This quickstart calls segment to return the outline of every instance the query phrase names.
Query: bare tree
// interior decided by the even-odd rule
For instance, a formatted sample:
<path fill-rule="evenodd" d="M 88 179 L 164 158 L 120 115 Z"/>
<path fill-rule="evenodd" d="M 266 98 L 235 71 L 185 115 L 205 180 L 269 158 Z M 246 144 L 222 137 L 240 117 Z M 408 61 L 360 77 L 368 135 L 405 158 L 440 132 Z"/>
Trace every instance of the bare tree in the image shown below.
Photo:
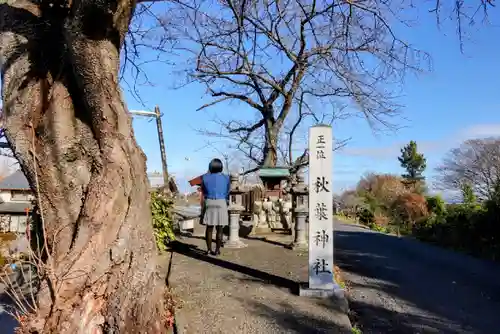
<path fill-rule="evenodd" d="M 480 200 L 490 198 L 494 190 L 494 186 L 500 179 L 500 137 L 491 137 L 491 138 L 467 140 L 458 147 L 451 149 L 443 160 L 442 164 L 437 169 L 438 175 L 438 179 L 442 188 L 446 190 L 459 191 L 466 185 L 471 187 Z"/>
<path fill-rule="evenodd" d="M 43 266 L 39 267 L 40 283 L 37 300 L 23 317 L 20 333 L 163 333 L 167 331 L 163 281 L 158 273 L 157 250 L 152 230 L 145 157 L 134 138 L 130 118 L 119 87 L 120 54 L 136 3 L 132 1 L 44 1 L 13 0 L 0 4 L 0 57 L 2 65 L 3 118 L 6 138 L 39 201 L 43 239 Z"/>
<path fill-rule="evenodd" d="M 356 212 L 362 207 L 366 206 L 363 197 L 359 196 L 359 194 L 354 190 L 348 190 L 343 192 L 340 196 L 338 200 L 339 201 L 340 209 L 350 216 L 355 216 Z"/>
<path fill-rule="evenodd" d="M 464 52 L 464 40 L 466 37 L 468 29 L 473 26 L 478 22 L 489 24 L 490 23 L 489 12 L 495 5 L 495 0 L 483 0 L 469 1 L 461 0 L 451 1 L 433 0 L 434 7 L 429 10 L 430 13 L 435 14 L 436 22 L 438 27 L 441 27 L 442 16 L 451 17 L 454 21 L 460 44 L 460 50 Z"/>
<path fill-rule="evenodd" d="M 134 138 L 129 115 L 118 84 L 120 77 L 120 53 L 136 79 L 142 73 L 139 61 L 145 63 L 141 49 L 149 48 L 162 53 L 173 38 L 179 37 L 181 13 L 188 14 L 182 26 L 187 27 L 194 44 L 184 44 L 185 50 L 197 52 L 195 79 L 206 83 L 212 97 L 241 101 L 252 107 L 260 118 L 251 128 L 230 131 L 250 136 L 257 129 L 265 129 L 265 140 L 255 162 L 272 165 L 276 159 L 276 138 L 300 93 L 309 92 L 317 99 L 343 98 L 355 101 L 370 119 L 382 119 L 398 110 L 381 88 L 382 82 L 397 80 L 408 67 L 408 59 L 414 50 L 393 36 L 387 18 L 392 15 L 385 1 L 315 2 L 305 5 L 299 2 L 219 2 L 205 12 L 196 4 L 182 4 L 183 12 L 178 12 L 180 2 L 157 9 L 171 8 L 163 18 L 155 14 L 155 2 L 137 5 L 141 1 L 107 0 L 47 1 L 10 0 L 0 3 L 0 50 L 5 137 L 37 197 L 40 208 L 40 229 L 43 234 L 43 266 L 39 268 L 40 285 L 36 302 L 22 320 L 20 333 L 166 333 L 165 316 L 164 285 L 157 272 L 156 248 L 152 231 L 145 158 Z M 249 89 L 246 97 L 219 84 L 221 80 Z"/>
<path fill-rule="evenodd" d="M 303 168 L 307 167 L 309 163 L 308 138 L 308 129 L 311 124 L 325 124 L 332 125 L 336 120 L 348 118 L 349 114 L 344 112 L 345 106 L 338 107 L 334 106 L 335 113 L 321 112 L 314 112 L 312 107 L 305 101 L 304 96 L 306 95 L 303 91 L 297 103 L 298 112 L 297 115 L 290 115 L 287 120 L 289 124 L 285 124 L 281 136 L 283 137 L 278 143 L 278 158 L 281 162 L 283 166 L 289 166 L 291 174 L 296 174 Z M 333 150 L 335 151 L 344 147 L 351 138 L 341 140 L 334 138 L 334 145 Z M 313 122 L 305 122 L 306 118 L 311 118 Z"/>
<path fill-rule="evenodd" d="M 253 111 L 254 117 L 235 115 L 229 121 L 222 121 L 223 131 L 217 135 L 236 140 L 239 148 L 258 166 L 275 166 L 278 161 L 278 142 L 286 120 L 291 113 L 299 111 L 299 106 L 305 103 L 348 103 L 356 108 L 373 124 L 380 122 L 385 125 L 389 125 L 389 118 L 397 113 L 399 106 L 394 101 L 394 96 L 385 86 L 391 83 L 398 83 L 408 70 L 420 70 L 420 60 L 427 56 L 395 36 L 390 26 L 397 18 L 390 5 L 383 1 L 312 1 L 298 0 L 276 1 L 227 1 L 176 2 L 175 10 L 176 20 L 168 22 L 176 28 L 175 38 L 181 41 L 178 48 L 185 55 L 190 55 L 190 63 L 195 68 L 187 73 L 190 79 L 204 84 L 213 100 L 199 109 L 207 108 L 223 102 L 239 102 Z"/>

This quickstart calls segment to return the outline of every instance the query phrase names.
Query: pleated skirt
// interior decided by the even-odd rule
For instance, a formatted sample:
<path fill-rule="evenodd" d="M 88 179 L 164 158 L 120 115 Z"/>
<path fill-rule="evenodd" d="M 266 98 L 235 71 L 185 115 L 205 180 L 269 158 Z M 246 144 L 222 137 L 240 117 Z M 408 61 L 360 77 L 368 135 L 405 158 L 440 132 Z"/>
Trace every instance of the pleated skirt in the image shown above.
<path fill-rule="evenodd" d="M 203 224 L 209 226 L 227 226 L 229 222 L 228 214 L 228 210 L 227 203 L 225 199 L 218 199 L 216 200 L 206 199 L 204 203 L 203 218 Z"/>

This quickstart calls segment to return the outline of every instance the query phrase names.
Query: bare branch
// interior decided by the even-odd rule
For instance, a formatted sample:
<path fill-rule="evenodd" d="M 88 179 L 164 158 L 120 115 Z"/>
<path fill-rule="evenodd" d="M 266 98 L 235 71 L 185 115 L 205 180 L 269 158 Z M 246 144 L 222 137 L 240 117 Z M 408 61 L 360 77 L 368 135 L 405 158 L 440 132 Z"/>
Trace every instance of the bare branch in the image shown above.
<path fill-rule="evenodd" d="M 500 179 L 500 138 L 493 138 L 477 139 L 467 140 L 458 147 L 450 150 L 437 170 L 441 187 L 446 190 L 459 190 L 465 185 L 471 186 L 478 198 L 485 199 L 490 198 L 494 190 L 494 186 Z"/>
<path fill-rule="evenodd" d="M 214 97 L 218 97 L 222 96 L 226 99 L 236 99 L 244 102 L 256 109 L 262 111 L 265 109 L 249 97 L 241 94 L 232 93 L 221 91 L 218 92 L 212 91 L 211 94 Z"/>
<path fill-rule="evenodd" d="M 460 51 L 464 53 L 464 40 L 467 29 L 475 24 L 479 20 L 485 23 L 489 23 L 489 10 L 496 6 L 495 5 L 494 0 L 477 0 L 472 2 L 463 0 L 447 1 L 435 0 L 434 8 L 430 9 L 429 12 L 435 14 L 436 18 L 436 23 L 440 28 L 441 24 L 441 17 L 443 12 L 453 17 L 456 22 L 456 29 L 459 40 Z"/>
<path fill-rule="evenodd" d="M 317 121 L 312 105 L 319 103 L 349 105 L 356 108 L 374 126 L 391 126 L 389 119 L 398 114 L 400 108 L 389 85 L 398 85 L 408 71 L 419 72 L 427 67 L 420 62 L 428 60 L 428 56 L 397 37 L 391 27 L 392 22 L 399 19 L 389 2 L 383 1 L 362 2 L 350 1 L 325 1 L 287 0 L 283 2 L 273 1 L 230 1 L 174 1 L 171 12 L 174 17 L 169 19 L 172 34 L 178 42 L 176 50 L 188 59 L 186 74 L 188 78 L 206 86 L 208 94 L 217 99 L 199 108 L 204 109 L 220 103 L 236 100 L 258 112 L 260 116 L 254 123 L 236 128 L 227 121 L 221 125 L 226 137 L 243 141 L 241 147 L 253 151 L 246 154 L 263 165 L 275 166 L 279 159 L 278 154 L 286 153 L 288 163 L 292 162 L 290 147 L 280 145 L 281 133 L 290 116 L 299 124 L 310 120 Z M 301 116 L 300 106 L 309 106 L 307 117 Z M 250 146 L 250 140 L 264 141 Z M 262 152 L 256 154 L 258 146 Z M 292 134 L 298 130 L 298 124 Z"/>
<path fill-rule="evenodd" d="M 250 127 L 241 127 L 230 129 L 229 130 L 230 133 L 241 132 L 243 131 L 251 133 L 264 125 L 265 121 L 263 119 L 258 122 Z"/>

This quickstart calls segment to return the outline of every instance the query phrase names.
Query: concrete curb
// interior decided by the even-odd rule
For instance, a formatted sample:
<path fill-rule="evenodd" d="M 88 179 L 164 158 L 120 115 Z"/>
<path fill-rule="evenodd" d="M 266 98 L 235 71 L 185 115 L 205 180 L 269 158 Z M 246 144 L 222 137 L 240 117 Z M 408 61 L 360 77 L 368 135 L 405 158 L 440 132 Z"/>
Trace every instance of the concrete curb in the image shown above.
<path fill-rule="evenodd" d="M 347 222 L 343 221 L 340 221 L 341 223 L 365 229 L 372 231 L 376 233 L 392 236 L 400 238 L 404 238 L 417 241 L 422 241 L 417 238 L 417 237 L 409 235 L 401 235 L 403 234 L 398 235 L 393 233 L 386 233 L 382 232 L 372 229 L 369 227 L 368 226 L 356 223 Z"/>
<path fill-rule="evenodd" d="M 349 308 L 349 304 L 347 296 L 347 291 L 344 289 L 339 289 L 337 295 L 338 298 L 341 303 L 341 307 L 342 311 L 346 313 L 346 315 L 348 315 L 350 310 Z"/>
<path fill-rule="evenodd" d="M 345 224 L 351 225 L 357 227 L 359 227 L 364 229 L 373 230 L 368 227 L 368 226 L 356 223 L 345 222 Z"/>
<path fill-rule="evenodd" d="M 335 298 L 337 298 L 340 310 L 345 314 L 343 315 L 347 318 L 350 328 L 348 329 L 352 330 L 353 326 L 351 320 L 349 316 L 350 312 L 348 294 L 348 292 L 346 288 L 341 288 L 339 287 L 335 292 Z"/>

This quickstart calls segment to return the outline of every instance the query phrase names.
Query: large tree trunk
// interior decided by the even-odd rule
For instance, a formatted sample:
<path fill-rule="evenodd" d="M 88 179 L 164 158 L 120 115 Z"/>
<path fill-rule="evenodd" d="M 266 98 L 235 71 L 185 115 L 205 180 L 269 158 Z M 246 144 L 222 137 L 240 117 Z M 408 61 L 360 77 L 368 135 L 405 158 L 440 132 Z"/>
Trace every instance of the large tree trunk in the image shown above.
<path fill-rule="evenodd" d="M 264 159 L 263 160 L 262 167 L 276 167 L 278 159 L 277 151 L 278 143 L 279 136 L 278 136 L 280 129 L 276 127 L 275 120 L 267 119 L 265 123 L 265 141 L 264 145 L 263 154 Z"/>
<path fill-rule="evenodd" d="M 62 9 L 56 2 L 41 1 L 41 6 L 25 0 L 17 0 L 8 5 L 0 4 L 0 54 L 2 58 L 3 100 L 6 137 L 39 199 L 46 242 L 50 251 L 45 265 L 38 297 L 38 309 L 22 325 L 21 332 L 57 333 L 161 333 L 166 331 L 164 312 L 164 285 L 157 272 L 156 247 L 152 231 L 145 157 L 134 138 L 130 119 L 118 85 L 119 53 L 135 4 L 129 1 L 91 0 L 75 0 Z"/>

